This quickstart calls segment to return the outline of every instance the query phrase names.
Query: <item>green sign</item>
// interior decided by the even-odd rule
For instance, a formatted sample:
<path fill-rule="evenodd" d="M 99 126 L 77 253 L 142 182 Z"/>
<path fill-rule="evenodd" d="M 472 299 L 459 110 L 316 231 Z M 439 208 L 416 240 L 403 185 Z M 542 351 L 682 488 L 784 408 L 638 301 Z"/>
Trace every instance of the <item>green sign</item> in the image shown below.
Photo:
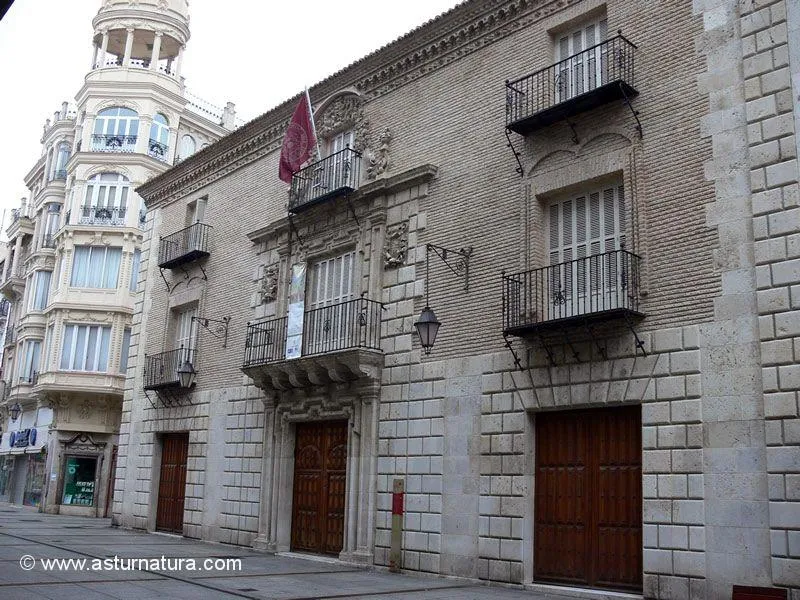
<path fill-rule="evenodd" d="M 63 505 L 82 505 L 89 506 L 93 505 L 95 488 L 95 477 L 97 458 L 93 457 L 78 457 L 70 456 L 66 458 L 64 480 Z"/>

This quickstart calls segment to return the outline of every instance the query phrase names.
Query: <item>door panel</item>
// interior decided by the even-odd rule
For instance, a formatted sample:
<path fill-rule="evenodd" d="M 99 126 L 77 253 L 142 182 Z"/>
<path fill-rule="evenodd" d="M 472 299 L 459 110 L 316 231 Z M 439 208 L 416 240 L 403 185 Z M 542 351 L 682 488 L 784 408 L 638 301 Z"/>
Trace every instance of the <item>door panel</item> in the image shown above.
<path fill-rule="evenodd" d="M 641 415 L 640 406 L 538 414 L 536 422 L 536 472 L 535 495 L 534 574 L 537 580 L 625 589 L 641 589 L 642 566 L 641 433 Z"/>
<path fill-rule="evenodd" d="M 296 429 L 292 532 L 292 549 L 331 554 L 339 554 L 343 545 L 347 449 L 347 421 L 300 423 Z"/>
<path fill-rule="evenodd" d="M 162 453 L 156 521 L 156 530 L 183 534 L 183 519 L 189 439 L 187 433 L 176 433 L 163 436 Z"/>

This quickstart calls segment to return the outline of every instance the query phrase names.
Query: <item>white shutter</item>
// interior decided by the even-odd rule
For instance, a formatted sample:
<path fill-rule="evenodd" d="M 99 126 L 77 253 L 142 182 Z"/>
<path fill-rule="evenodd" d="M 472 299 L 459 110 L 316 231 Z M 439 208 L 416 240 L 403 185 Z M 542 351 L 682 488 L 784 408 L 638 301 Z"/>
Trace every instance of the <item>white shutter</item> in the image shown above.
<path fill-rule="evenodd" d="M 177 312 L 176 317 L 175 340 L 175 349 L 183 348 L 186 350 L 191 350 L 195 349 L 196 330 L 195 332 L 192 319 L 197 315 L 197 307 L 193 306 L 190 308 Z"/>
<path fill-rule="evenodd" d="M 606 64 L 605 47 L 592 48 L 605 40 L 607 31 L 607 21 L 604 19 L 583 24 L 575 30 L 567 32 L 560 36 L 556 45 L 556 62 L 559 63 L 557 76 L 557 101 L 562 102 L 599 86 L 606 82 L 607 78 L 603 76 Z"/>
<path fill-rule="evenodd" d="M 337 257 L 317 262 L 312 265 L 308 291 L 309 300 L 307 310 L 311 310 L 340 303 L 352 299 L 353 268 L 355 253 L 351 251 Z"/>
<path fill-rule="evenodd" d="M 549 296 L 555 312 L 555 318 L 582 313 L 595 304 L 586 299 L 587 294 L 598 295 L 616 288 L 618 276 L 617 260 L 601 256 L 624 247 L 625 213 L 624 187 L 614 183 L 579 195 L 554 201 L 548 208 L 548 253 L 550 266 L 559 265 L 551 270 Z"/>

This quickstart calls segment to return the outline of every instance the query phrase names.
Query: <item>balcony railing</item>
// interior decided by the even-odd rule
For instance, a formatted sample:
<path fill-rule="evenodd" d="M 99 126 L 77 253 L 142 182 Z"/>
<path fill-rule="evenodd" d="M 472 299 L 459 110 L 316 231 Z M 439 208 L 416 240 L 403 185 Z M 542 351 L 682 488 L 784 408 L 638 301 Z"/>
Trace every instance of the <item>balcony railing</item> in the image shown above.
<path fill-rule="evenodd" d="M 107 152 L 120 152 L 129 153 L 134 152 L 137 140 L 137 135 L 107 134 L 93 134 L 91 139 L 92 141 L 92 151 Z"/>
<path fill-rule="evenodd" d="M 357 189 L 360 177 L 361 154 L 353 149 L 346 148 L 333 154 L 302 169 L 293 175 L 289 205 L 289 212 L 296 213 L 301 212 L 322 201 L 340 196 Z"/>
<path fill-rule="evenodd" d="M 122 226 L 124 226 L 127 212 L 127 207 L 110 207 L 86 206 L 81 207 L 78 223 L 84 225 Z"/>
<path fill-rule="evenodd" d="M 160 239 L 158 267 L 170 269 L 209 255 L 209 246 L 208 242 L 211 226 L 198 222 L 177 232 Z"/>
<path fill-rule="evenodd" d="M 588 110 L 615 99 L 632 97 L 638 94 L 634 86 L 634 55 L 636 46 L 619 35 L 534 73 L 506 83 L 506 124 L 509 129 L 523 135 L 572 115 Z"/>
<path fill-rule="evenodd" d="M 616 250 L 512 275 L 503 275 L 503 302 L 504 334 L 519 335 L 531 330 L 557 326 L 571 320 L 587 321 L 613 317 L 626 313 L 639 315 L 639 256 L 624 250 Z"/>
<path fill-rule="evenodd" d="M 359 348 L 379 350 L 380 346 L 380 330 L 382 303 L 364 298 L 360 298 L 304 312 L 303 333 L 301 356 L 308 356 L 324 354 Z M 246 368 L 286 360 L 287 324 L 287 316 L 248 324 L 243 367 Z"/>
<path fill-rule="evenodd" d="M 148 146 L 148 154 L 152 157 L 162 161 L 166 161 L 168 145 L 157 141 L 158 140 L 150 139 Z"/>
<path fill-rule="evenodd" d="M 149 390 L 170 387 L 177 387 L 181 384 L 178 372 L 179 367 L 184 364 L 187 360 L 194 364 L 195 358 L 195 350 L 184 348 L 180 348 L 153 355 L 145 355 L 144 376 L 144 381 L 143 388 Z"/>

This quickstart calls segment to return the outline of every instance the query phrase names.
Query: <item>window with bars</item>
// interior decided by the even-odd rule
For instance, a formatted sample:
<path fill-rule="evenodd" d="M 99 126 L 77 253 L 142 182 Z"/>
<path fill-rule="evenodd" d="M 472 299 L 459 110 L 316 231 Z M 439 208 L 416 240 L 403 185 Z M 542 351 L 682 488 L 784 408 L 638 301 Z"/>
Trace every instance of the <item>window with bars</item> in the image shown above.
<path fill-rule="evenodd" d="M 570 306 L 584 306 L 586 303 L 576 303 L 575 297 L 582 298 L 616 289 L 620 275 L 618 261 L 615 257 L 606 254 L 624 248 L 626 223 L 624 186 L 618 182 L 591 189 L 554 201 L 548 207 L 547 235 L 550 270 L 550 294 L 552 303 Z"/>
<path fill-rule="evenodd" d="M 607 40 L 607 20 L 603 17 L 584 23 L 579 27 L 556 36 L 555 58 L 558 68 L 556 75 L 556 85 L 557 101 L 562 102 L 603 85 L 606 68 L 608 47 L 598 45 Z"/>
<path fill-rule="evenodd" d="M 110 343 L 111 327 L 90 325 L 66 324 L 64 328 L 60 366 L 61 370 L 97 372 L 106 372 L 108 368 L 108 359 Z"/>
<path fill-rule="evenodd" d="M 311 267 L 307 293 L 307 301 L 306 310 L 311 310 L 340 303 L 352 299 L 353 275 L 355 252 L 350 251 L 339 256 L 314 263 Z"/>

